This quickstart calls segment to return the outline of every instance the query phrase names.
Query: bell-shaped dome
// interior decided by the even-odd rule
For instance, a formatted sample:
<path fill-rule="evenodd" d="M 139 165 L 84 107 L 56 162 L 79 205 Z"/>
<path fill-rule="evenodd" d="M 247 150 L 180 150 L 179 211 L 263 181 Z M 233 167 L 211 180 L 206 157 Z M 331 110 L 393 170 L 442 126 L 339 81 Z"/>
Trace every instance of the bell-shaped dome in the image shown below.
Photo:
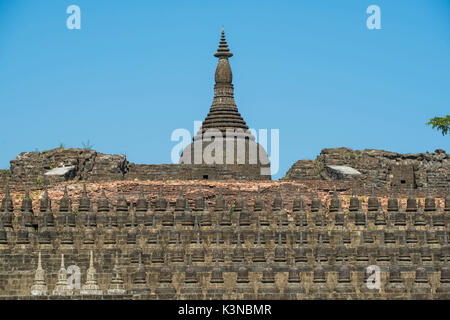
<path fill-rule="evenodd" d="M 217 66 L 215 74 L 215 81 L 217 84 L 222 83 L 231 84 L 232 82 L 232 73 L 230 65 L 228 59 L 220 59 Z"/>

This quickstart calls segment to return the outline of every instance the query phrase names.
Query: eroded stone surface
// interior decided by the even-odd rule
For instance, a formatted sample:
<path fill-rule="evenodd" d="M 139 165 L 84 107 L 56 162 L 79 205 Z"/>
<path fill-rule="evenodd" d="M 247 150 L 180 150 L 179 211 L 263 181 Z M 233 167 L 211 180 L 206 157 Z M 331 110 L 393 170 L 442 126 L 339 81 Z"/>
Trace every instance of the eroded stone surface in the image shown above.
<path fill-rule="evenodd" d="M 52 176 L 64 176 L 70 174 L 70 172 L 74 170 L 75 168 L 75 166 L 62 166 L 64 167 L 60 167 L 52 169 L 44 173 L 46 174 L 43 175 Z"/>
<path fill-rule="evenodd" d="M 0 215 L 0 239 L 0 299 L 29 297 L 33 293 L 43 294 L 42 298 L 109 299 L 160 299 L 169 297 L 179 299 L 199 298 L 204 299 L 406 299 L 419 296 L 423 299 L 449 299 L 448 234 L 450 223 L 450 201 L 441 201 L 433 211 L 424 212 L 419 205 L 415 211 L 404 212 L 407 199 L 401 199 L 402 209 L 372 212 L 362 208 L 357 211 L 349 211 L 349 197 L 337 191 L 319 195 L 324 200 L 318 211 L 310 212 L 309 205 L 312 200 L 308 193 L 297 193 L 296 189 L 300 184 L 267 182 L 253 183 L 184 182 L 122 182 L 105 185 L 89 184 L 84 188 L 63 184 L 49 189 L 47 193 L 51 210 L 39 211 L 39 199 L 33 198 L 34 218 L 30 226 L 26 228 L 21 218 L 29 207 L 16 205 L 20 200 L 14 190 L 3 203 L 14 197 L 12 226 L 6 228 L 1 221 L 11 213 L 9 204 Z M 52 296 L 58 281 L 64 280 L 60 273 L 64 266 L 79 266 L 81 274 L 80 288 L 75 288 L 70 296 Z M 381 268 L 381 290 L 370 291 L 366 285 L 365 267 L 376 264 Z M 73 205 L 71 212 L 59 212 L 58 201 L 64 194 L 64 188 Z M 106 197 L 113 206 L 107 211 L 98 211 L 95 205 L 101 197 Z M 89 199 L 91 205 L 87 212 L 79 211 L 80 196 Z M 134 210 L 139 199 L 149 199 L 147 210 L 141 205 L 139 214 Z M 176 201 L 181 197 L 188 200 L 184 211 L 177 210 Z M 125 201 L 120 212 L 114 207 L 119 197 Z M 68 214 L 75 214 L 76 223 L 71 227 L 68 223 Z M 108 288 L 119 286 L 120 290 L 113 291 L 115 296 L 108 295 Z M 220 223 L 225 215 L 230 215 L 230 224 Z M 246 200 L 256 198 L 264 200 L 264 206 L 257 202 Z M 181 253 L 181 259 L 171 260 L 175 253 Z M 225 206 L 220 205 L 219 196 L 227 201 Z M 206 200 L 204 205 L 199 206 L 199 196 Z M 186 223 L 187 216 L 193 218 L 195 223 Z M 367 196 L 361 197 L 354 194 L 362 203 Z M 108 189 L 103 196 L 100 192 L 103 188 Z M 165 209 L 159 205 L 163 200 L 166 205 Z M 331 204 L 340 199 L 341 205 Z M 53 225 L 48 223 L 51 214 Z M 38 265 L 39 251 L 42 259 Z M 218 202 L 220 210 L 214 209 Z"/>
<path fill-rule="evenodd" d="M 411 185 L 415 188 L 422 190 L 429 188 L 436 190 L 439 189 L 446 189 L 450 182 L 450 156 L 443 150 L 439 149 L 431 153 L 403 154 L 381 150 L 370 149 L 360 150 L 354 150 L 347 148 L 334 148 L 330 149 L 323 149 L 320 154 L 315 160 L 299 160 L 290 168 L 284 179 L 293 180 L 351 180 L 360 185 L 364 185 L 368 188 L 374 184 L 379 188 L 383 188 L 387 189 L 392 188 L 402 191 L 409 189 Z M 325 168 L 335 166 L 346 166 L 354 169 L 361 173 L 361 175 L 336 175 Z"/>

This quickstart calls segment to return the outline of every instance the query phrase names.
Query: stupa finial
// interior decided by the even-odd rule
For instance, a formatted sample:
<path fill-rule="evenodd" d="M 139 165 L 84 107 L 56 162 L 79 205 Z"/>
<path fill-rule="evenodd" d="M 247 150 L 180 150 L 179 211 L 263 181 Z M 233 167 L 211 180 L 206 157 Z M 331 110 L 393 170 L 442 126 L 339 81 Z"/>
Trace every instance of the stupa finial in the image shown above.
<path fill-rule="evenodd" d="M 222 28 L 220 41 L 219 44 L 217 51 L 214 55 L 216 57 L 220 59 L 224 59 L 223 58 L 227 59 L 233 56 L 233 53 L 231 53 L 227 43 L 225 35 L 224 28 Z"/>

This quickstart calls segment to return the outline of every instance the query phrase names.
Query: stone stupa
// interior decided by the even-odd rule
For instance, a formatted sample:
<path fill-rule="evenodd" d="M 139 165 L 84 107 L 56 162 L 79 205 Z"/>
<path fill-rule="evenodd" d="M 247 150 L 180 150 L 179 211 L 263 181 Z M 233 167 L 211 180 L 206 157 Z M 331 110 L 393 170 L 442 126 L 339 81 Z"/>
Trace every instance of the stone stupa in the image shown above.
<path fill-rule="evenodd" d="M 219 177 L 226 178 L 228 174 L 230 178 L 253 180 L 260 180 L 271 179 L 270 172 L 270 163 L 265 149 L 255 139 L 237 108 L 234 98 L 234 87 L 232 83 L 232 72 L 228 59 L 234 55 L 230 51 L 225 36 L 223 29 L 217 52 L 213 55 L 219 59 L 215 74 L 214 98 L 208 114 L 202 124 L 192 143 L 184 149 L 180 159 L 180 164 L 185 164 L 197 166 L 196 170 L 192 170 L 193 179 L 215 179 Z"/>

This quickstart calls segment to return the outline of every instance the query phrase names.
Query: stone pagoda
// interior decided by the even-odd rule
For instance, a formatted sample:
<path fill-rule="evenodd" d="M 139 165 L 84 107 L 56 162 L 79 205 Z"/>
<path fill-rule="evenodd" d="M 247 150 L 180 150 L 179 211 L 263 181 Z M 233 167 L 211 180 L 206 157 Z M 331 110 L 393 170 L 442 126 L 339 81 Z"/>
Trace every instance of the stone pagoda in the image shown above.
<path fill-rule="evenodd" d="M 193 142 L 184 149 L 180 159 L 180 164 L 194 165 L 198 170 L 192 170 L 192 179 L 216 179 L 216 176 L 224 176 L 229 172 L 230 178 L 253 180 L 259 180 L 270 179 L 270 163 L 266 152 L 263 147 L 256 142 L 255 137 L 251 134 L 247 125 L 239 112 L 234 99 L 234 87 L 232 83 L 232 73 L 229 60 L 233 55 L 228 46 L 225 36 L 223 29 L 217 52 L 213 55 L 219 59 L 215 74 L 214 98 L 208 114 L 202 124 L 201 128 L 193 139 Z"/>

